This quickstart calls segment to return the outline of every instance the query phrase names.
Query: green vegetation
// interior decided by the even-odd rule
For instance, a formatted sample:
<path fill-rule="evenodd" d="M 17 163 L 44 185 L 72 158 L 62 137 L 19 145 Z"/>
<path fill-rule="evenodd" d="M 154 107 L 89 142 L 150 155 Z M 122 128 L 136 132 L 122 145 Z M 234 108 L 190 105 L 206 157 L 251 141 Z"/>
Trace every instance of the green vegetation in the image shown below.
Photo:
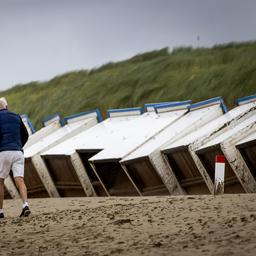
<path fill-rule="evenodd" d="M 212 48 L 178 48 L 169 53 L 167 48 L 138 55 L 128 60 L 116 63 L 108 63 L 97 69 L 72 72 L 59 76 L 47 82 L 33 82 L 23 85 L 18 85 L 8 90 L 1 92 L 0 96 L 7 97 L 11 109 L 19 113 L 27 113 L 35 126 L 39 128 L 44 117 L 57 112 L 64 116 L 96 108 L 100 109 L 105 117 L 107 109 L 112 108 L 142 106 L 146 103 L 172 101 L 191 99 L 195 102 L 217 96 L 222 96 L 229 107 L 233 107 L 235 98 L 255 94 L 256 88 L 256 42 L 248 42 L 246 43 L 235 43 L 224 45 L 219 45 Z"/>

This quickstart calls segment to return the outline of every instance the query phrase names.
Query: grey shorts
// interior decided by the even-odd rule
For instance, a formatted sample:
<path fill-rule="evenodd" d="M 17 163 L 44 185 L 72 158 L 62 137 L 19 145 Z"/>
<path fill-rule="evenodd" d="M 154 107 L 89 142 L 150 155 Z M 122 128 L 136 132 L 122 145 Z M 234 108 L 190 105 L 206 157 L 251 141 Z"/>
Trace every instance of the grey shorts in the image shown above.
<path fill-rule="evenodd" d="M 20 151 L 3 151 L 1 152 L 0 153 L 0 178 L 5 179 L 7 178 L 11 170 L 12 170 L 14 178 L 15 177 L 24 177 L 24 156 L 22 152 Z"/>

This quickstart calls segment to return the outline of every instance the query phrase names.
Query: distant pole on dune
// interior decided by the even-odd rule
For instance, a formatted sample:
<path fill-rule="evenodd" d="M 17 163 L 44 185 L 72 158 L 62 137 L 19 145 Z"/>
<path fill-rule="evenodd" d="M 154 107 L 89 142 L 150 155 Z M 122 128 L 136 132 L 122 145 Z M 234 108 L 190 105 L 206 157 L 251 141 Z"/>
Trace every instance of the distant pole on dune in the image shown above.
<path fill-rule="evenodd" d="M 214 195 L 217 195 L 224 194 L 224 186 L 225 168 L 225 156 L 223 155 L 216 155 L 215 160 L 215 178 L 214 191 Z"/>
<path fill-rule="evenodd" d="M 199 47 L 200 43 L 200 35 L 198 33 L 196 40 L 197 38 L 197 47 Z"/>

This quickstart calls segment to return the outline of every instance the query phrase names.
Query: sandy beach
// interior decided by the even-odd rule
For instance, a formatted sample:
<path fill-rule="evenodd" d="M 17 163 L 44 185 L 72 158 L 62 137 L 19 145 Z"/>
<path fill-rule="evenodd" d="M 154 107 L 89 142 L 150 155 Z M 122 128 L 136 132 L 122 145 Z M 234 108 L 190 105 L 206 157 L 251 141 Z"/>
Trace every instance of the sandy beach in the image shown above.
<path fill-rule="evenodd" d="M 20 208 L 20 201 L 14 200 L 5 200 L 5 212 L 6 218 L 0 221 L 1 238 L 0 249 L 0 255 L 240 255 L 256 255 L 256 197 L 254 193 L 244 195 L 204 196 L 193 196 L 117 198 L 72 198 L 50 199 L 38 199 L 30 200 L 32 214 L 27 218 L 19 218 Z"/>

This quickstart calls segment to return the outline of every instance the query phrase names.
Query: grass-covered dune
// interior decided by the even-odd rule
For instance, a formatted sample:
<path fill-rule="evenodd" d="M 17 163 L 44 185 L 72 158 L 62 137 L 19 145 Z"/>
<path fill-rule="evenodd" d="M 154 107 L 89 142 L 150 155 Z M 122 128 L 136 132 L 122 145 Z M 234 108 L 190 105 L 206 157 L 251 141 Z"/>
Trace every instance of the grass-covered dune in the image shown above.
<path fill-rule="evenodd" d="M 109 63 L 97 69 L 72 72 L 56 77 L 46 82 L 33 82 L 22 85 L 18 85 L 8 90 L 0 92 L 0 96 L 7 97 L 11 109 L 19 113 L 27 113 L 35 126 L 39 128 L 44 117 L 57 112 L 64 116 L 96 108 L 100 108 L 104 117 L 107 109 L 112 108 L 143 106 L 144 103 L 155 102 L 183 100 L 189 99 L 197 101 L 218 96 L 222 96 L 230 108 L 234 106 L 234 100 L 239 97 L 255 94 L 256 90 L 256 42 L 248 42 L 246 43 L 232 43 L 225 45 L 219 45 L 212 48 L 178 48 L 169 53 L 167 48 L 138 55 L 125 61 L 114 63 Z"/>

